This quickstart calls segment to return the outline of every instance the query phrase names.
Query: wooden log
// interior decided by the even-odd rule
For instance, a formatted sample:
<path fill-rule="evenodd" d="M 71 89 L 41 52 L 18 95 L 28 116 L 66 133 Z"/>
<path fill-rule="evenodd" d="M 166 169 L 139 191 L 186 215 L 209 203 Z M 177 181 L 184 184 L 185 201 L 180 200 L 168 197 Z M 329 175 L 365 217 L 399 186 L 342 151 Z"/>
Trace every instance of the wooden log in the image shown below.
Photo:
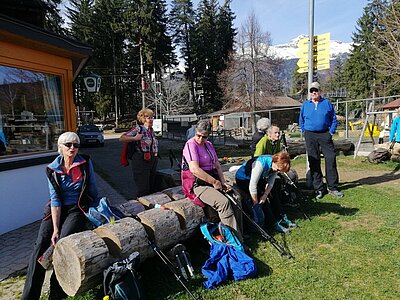
<path fill-rule="evenodd" d="M 164 204 L 172 201 L 170 197 L 167 195 L 161 192 L 157 192 L 149 195 L 143 196 L 138 198 L 138 201 L 143 204 L 146 208 L 153 208 L 155 204 L 157 204 L 164 205 Z"/>
<path fill-rule="evenodd" d="M 128 257 L 131 253 L 136 251 L 140 253 L 140 258 L 142 262 L 151 255 L 153 251 L 150 247 L 147 241 L 146 232 L 142 224 L 138 221 L 132 218 L 124 218 L 117 221 L 113 224 L 106 224 L 95 229 L 94 232 L 103 239 L 107 246 L 110 254 L 114 258 L 122 259 Z"/>
<path fill-rule="evenodd" d="M 162 193 L 164 193 L 168 195 L 172 200 L 181 200 L 186 198 L 186 195 L 183 193 L 182 188 L 181 186 L 177 186 L 175 187 L 174 187 L 162 190 Z"/>
<path fill-rule="evenodd" d="M 184 232 L 180 227 L 180 224 L 177 216 L 173 210 L 155 209 L 151 209 L 146 211 L 145 211 L 138 214 L 138 217 L 143 225 L 150 239 L 154 240 L 155 244 L 162 249 L 172 246 L 179 242 Z"/>
<path fill-rule="evenodd" d="M 86 291 L 96 286 L 101 282 L 102 272 L 111 262 L 108 250 L 104 241 L 92 231 L 85 231 L 79 233 L 73 234 L 59 240 L 56 245 L 53 256 L 53 265 L 59 284 L 67 295 L 72 296 Z"/>
<path fill-rule="evenodd" d="M 145 208 L 143 204 L 136 200 L 130 200 L 125 203 L 121 204 L 118 208 L 122 211 L 121 212 L 129 216 L 130 215 L 136 216 L 139 213 L 145 211 Z"/>
<path fill-rule="evenodd" d="M 174 211 L 177 215 L 178 219 L 180 223 L 180 227 L 183 232 L 181 238 L 183 240 L 189 238 L 199 226 L 203 217 L 204 217 L 204 213 L 202 208 L 194 204 L 193 202 L 186 198 L 181 200 L 175 201 L 165 204 L 165 208 L 166 207 Z"/>
<path fill-rule="evenodd" d="M 334 140 L 334 144 L 335 150 L 338 153 L 343 152 L 344 155 L 351 155 L 354 151 L 355 147 L 353 143 L 349 140 L 343 139 L 345 140 Z M 305 141 L 299 141 L 297 142 L 288 142 L 288 151 L 291 157 L 294 157 L 301 154 L 305 154 L 306 150 Z"/>

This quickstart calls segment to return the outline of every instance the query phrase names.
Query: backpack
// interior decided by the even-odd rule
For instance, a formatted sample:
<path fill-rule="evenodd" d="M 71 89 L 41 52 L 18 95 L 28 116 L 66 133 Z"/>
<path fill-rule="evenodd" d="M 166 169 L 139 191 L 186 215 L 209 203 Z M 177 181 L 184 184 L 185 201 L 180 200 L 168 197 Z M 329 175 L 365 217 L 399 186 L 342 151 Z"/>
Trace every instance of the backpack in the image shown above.
<path fill-rule="evenodd" d="M 133 154 L 137 152 L 140 147 L 139 142 L 137 141 L 133 142 L 131 142 L 127 143 L 126 156 L 127 159 L 132 160 Z M 139 134 L 142 134 L 143 132 L 143 126 L 141 125 L 139 125 Z"/>
<path fill-rule="evenodd" d="M 207 240 L 210 244 L 214 244 L 214 243 L 232 246 L 241 251 L 244 252 L 243 246 L 231 228 L 225 225 L 220 222 L 218 224 L 210 222 L 200 224 L 200 229 L 202 233 Z"/>
<path fill-rule="evenodd" d="M 120 219 L 124 217 L 123 213 L 118 210 L 118 209 L 111 206 L 110 206 L 108 201 L 106 197 L 102 197 L 99 201 L 99 204 L 95 207 L 89 207 L 88 211 L 84 214 L 91 222 L 95 227 L 101 226 L 101 225 L 109 223 L 113 224 L 114 222 L 115 221 Z"/>
<path fill-rule="evenodd" d="M 390 159 L 391 155 L 390 151 L 387 149 L 383 148 L 379 148 L 377 149 L 372 151 L 368 156 L 368 161 L 371 163 L 376 164 L 381 163 Z"/>
<path fill-rule="evenodd" d="M 134 252 L 126 258 L 120 261 L 114 263 L 106 269 L 103 273 L 103 282 L 104 294 L 109 296 L 113 300 L 140 300 L 145 299 L 145 296 L 140 274 L 134 268 L 139 264 L 140 258 L 139 252 Z"/>

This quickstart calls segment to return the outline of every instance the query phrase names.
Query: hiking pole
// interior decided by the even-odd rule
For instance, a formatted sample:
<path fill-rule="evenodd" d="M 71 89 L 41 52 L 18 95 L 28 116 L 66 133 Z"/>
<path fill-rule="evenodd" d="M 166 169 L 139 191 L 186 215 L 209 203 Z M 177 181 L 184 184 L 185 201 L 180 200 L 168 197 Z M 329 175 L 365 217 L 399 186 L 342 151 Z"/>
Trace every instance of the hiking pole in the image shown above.
<path fill-rule="evenodd" d="M 179 170 L 180 172 L 181 168 L 181 164 L 176 157 L 171 148 L 169 151 L 169 156 L 171 167 L 172 169 L 173 165 L 173 161 L 174 159 L 176 163 Z"/>
<path fill-rule="evenodd" d="M 197 300 L 201 299 L 201 298 L 193 294 L 186 285 L 183 281 L 181 277 L 172 263 L 164 253 L 160 250 L 158 246 L 147 237 L 147 239 L 148 243 L 155 253 L 159 256 L 162 261 L 174 275 L 176 279 L 182 286 L 185 290 L 193 299 Z"/>
<path fill-rule="evenodd" d="M 222 191 L 223 194 L 234 204 L 249 221 L 255 226 L 262 236 L 265 239 L 270 242 L 275 249 L 283 256 L 287 256 L 289 258 L 294 258 L 292 254 L 279 244 L 276 239 L 270 235 L 258 224 L 244 211 L 240 204 L 238 204 L 234 197 L 236 198 L 236 196 L 231 196 L 228 192 Z"/>
<path fill-rule="evenodd" d="M 287 179 L 289 184 L 293 187 L 294 187 L 296 191 L 297 191 L 301 198 L 303 202 L 306 202 L 305 197 L 298 187 L 296 185 L 289 176 L 286 172 L 283 172 L 283 173 Z M 311 218 L 307 215 L 302 207 L 302 206 L 300 202 L 296 202 L 299 204 L 298 208 L 305 218 L 307 218 L 310 222 L 311 220 Z"/>

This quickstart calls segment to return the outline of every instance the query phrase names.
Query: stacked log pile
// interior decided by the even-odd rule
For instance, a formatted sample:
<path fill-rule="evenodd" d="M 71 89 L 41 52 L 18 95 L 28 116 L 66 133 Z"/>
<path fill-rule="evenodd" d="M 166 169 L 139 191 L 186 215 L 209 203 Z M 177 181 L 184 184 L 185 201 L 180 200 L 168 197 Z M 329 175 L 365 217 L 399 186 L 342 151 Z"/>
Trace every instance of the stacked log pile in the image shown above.
<path fill-rule="evenodd" d="M 141 261 L 155 255 L 148 241 L 148 236 L 160 249 L 166 249 L 190 237 L 199 225 L 204 216 L 203 209 L 193 204 L 188 198 L 183 198 L 179 189 L 174 188 L 162 193 L 158 193 L 139 198 L 141 203 L 134 200 L 128 201 L 124 206 L 125 211 L 129 210 L 137 218 L 124 218 L 113 223 L 101 226 L 92 231 L 85 231 L 68 236 L 60 240 L 56 245 L 53 257 L 53 265 L 59 282 L 64 291 L 71 297 L 93 288 L 101 282 L 102 273 L 104 269 L 117 260 L 125 258 L 134 251 L 140 252 Z M 151 208 L 156 204 L 162 204 L 166 209 Z"/>

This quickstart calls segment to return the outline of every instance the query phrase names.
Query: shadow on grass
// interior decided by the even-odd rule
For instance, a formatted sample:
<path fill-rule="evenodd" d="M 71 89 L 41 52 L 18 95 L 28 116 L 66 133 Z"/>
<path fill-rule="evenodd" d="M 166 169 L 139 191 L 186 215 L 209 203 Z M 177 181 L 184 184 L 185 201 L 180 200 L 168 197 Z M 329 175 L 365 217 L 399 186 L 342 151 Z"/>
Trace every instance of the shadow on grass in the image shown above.
<path fill-rule="evenodd" d="M 400 178 L 400 173 L 396 173 L 400 168 L 400 163 L 394 170 L 389 173 L 384 174 L 379 176 L 371 176 L 363 178 L 353 181 L 344 182 L 340 184 L 341 191 L 342 190 L 350 189 L 352 188 L 363 185 L 371 185 L 384 183 L 392 181 L 399 180 Z"/>

